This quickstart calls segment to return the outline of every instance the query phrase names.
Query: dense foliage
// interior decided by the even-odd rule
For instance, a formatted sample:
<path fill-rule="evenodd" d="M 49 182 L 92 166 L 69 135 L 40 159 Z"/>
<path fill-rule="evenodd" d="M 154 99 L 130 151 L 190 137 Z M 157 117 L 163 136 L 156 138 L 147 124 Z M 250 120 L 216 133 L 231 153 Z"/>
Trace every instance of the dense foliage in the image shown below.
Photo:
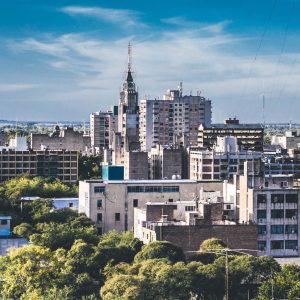
<path fill-rule="evenodd" d="M 78 168 L 79 180 L 101 178 L 101 173 L 102 171 L 101 166 L 102 160 L 102 156 L 98 155 L 92 156 L 88 156 L 80 155 L 79 158 L 78 164 Z"/>
<path fill-rule="evenodd" d="M 24 177 L 1 185 L 1 205 L 8 205 L 20 222 L 14 228 L 14 234 L 26 237 L 31 241 L 30 245 L 12 251 L 6 256 L 0 258 L 0 299 L 21 299 L 52 300 L 56 299 L 75 300 L 117 299 L 138 300 L 142 299 L 173 300 L 186 300 L 193 299 L 220 300 L 224 298 L 225 284 L 225 254 L 226 245 L 218 239 L 210 239 L 199 245 L 199 253 L 189 258 L 185 257 L 181 249 L 167 242 L 158 241 L 144 245 L 129 232 L 119 233 L 112 231 L 100 236 L 93 222 L 85 216 L 68 209 L 54 210 L 51 200 L 36 200 L 26 205 L 20 210 L 18 199 L 28 191 L 32 193 L 39 181 L 44 193 L 63 190 L 61 183 L 54 182 L 54 186 L 48 187 L 49 182 L 36 179 L 31 182 Z M 288 265 L 282 268 L 273 258 L 237 254 L 226 250 L 228 258 L 229 299 L 236 300 L 257 299 L 255 300 L 284 299 L 295 300 L 300 298 L 300 266 Z"/>

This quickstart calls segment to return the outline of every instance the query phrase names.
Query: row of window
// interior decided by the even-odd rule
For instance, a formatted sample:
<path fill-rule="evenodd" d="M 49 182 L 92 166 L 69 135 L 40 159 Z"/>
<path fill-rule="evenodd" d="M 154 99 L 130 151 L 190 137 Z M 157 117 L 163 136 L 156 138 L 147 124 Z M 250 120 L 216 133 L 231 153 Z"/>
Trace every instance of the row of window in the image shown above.
<path fill-rule="evenodd" d="M 179 192 L 179 186 L 128 186 L 127 188 L 127 192 L 130 193 L 161 193 L 165 192 L 166 193 Z"/>
<path fill-rule="evenodd" d="M 291 219 L 297 218 L 297 209 L 285 209 L 287 210 L 281 209 L 272 209 L 271 212 L 271 218 L 274 219 L 293 218 Z M 265 210 L 257 210 L 257 219 L 266 219 L 267 211 Z"/>
<path fill-rule="evenodd" d="M 98 200 L 97 201 L 97 209 L 102 209 L 103 205 L 103 201 L 104 200 L 100 199 Z M 138 207 L 138 199 L 133 199 L 132 203 L 133 205 L 133 207 Z M 173 203 L 173 200 L 171 199 L 168 200 L 172 200 Z"/>
<path fill-rule="evenodd" d="M 284 234 L 282 233 L 291 234 L 296 234 L 298 231 L 297 225 L 271 225 L 271 234 Z M 258 234 L 262 234 L 263 235 L 267 234 L 267 226 L 265 225 L 258 225 Z"/>
<path fill-rule="evenodd" d="M 285 194 L 287 195 L 281 194 L 271 194 L 271 203 L 284 203 L 284 195 L 286 203 L 298 203 L 298 194 Z M 257 197 L 257 203 L 260 204 L 267 203 L 267 195 L 265 194 L 258 194 Z"/>
<path fill-rule="evenodd" d="M 296 240 L 287 240 L 285 241 L 281 240 L 277 240 L 275 241 L 271 241 L 270 246 L 272 251 L 273 250 L 288 249 L 297 250 L 298 248 L 298 241 Z M 258 241 L 258 250 L 263 251 L 267 250 L 266 249 L 266 241 Z"/>
<path fill-rule="evenodd" d="M 103 217 L 102 213 L 97 213 L 97 223 L 102 222 L 103 218 Z M 120 213 L 115 213 L 115 221 L 120 221 L 121 217 L 120 219 Z"/>

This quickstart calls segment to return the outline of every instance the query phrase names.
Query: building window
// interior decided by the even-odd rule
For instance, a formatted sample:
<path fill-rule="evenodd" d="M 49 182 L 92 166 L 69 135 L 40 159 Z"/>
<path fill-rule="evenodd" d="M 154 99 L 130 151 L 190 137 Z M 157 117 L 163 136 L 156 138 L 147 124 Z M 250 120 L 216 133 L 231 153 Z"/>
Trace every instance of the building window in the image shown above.
<path fill-rule="evenodd" d="M 102 199 L 98 199 L 100 200 L 97 200 L 97 207 L 98 209 L 102 208 Z"/>
<path fill-rule="evenodd" d="M 266 210 L 257 210 L 257 218 L 260 219 L 266 219 Z"/>
<path fill-rule="evenodd" d="M 7 225 L 8 223 L 8 221 L 6 220 L 1 220 L 1 225 Z"/>
<path fill-rule="evenodd" d="M 115 221 L 120 221 L 120 213 L 115 213 Z"/>
<path fill-rule="evenodd" d="M 69 208 L 72 208 L 73 207 L 73 203 L 69 203 Z"/>
<path fill-rule="evenodd" d="M 102 195 L 105 191 L 105 187 L 101 186 L 95 186 L 94 189 L 94 193 L 102 193 Z"/>
<path fill-rule="evenodd" d="M 297 210 L 295 209 L 286 209 L 285 214 L 286 218 L 296 219 L 297 215 Z"/>
<path fill-rule="evenodd" d="M 133 199 L 133 207 L 138 207 L 138 199 Z"/>
<path fill-rule="evenodd" d="M 284 195 L 282 194 L 272 194 L 271 197 L 271 203 L 284 203 Z"/>
<path fill-rule="evenodd" d="M 173 203 L 175 201 L 172 199 L 168 199 L 168 202 Z"/>
<path fill-rule="evenodd" d="M 195 211 L 195 207 L 193 206 L 185 206 L 185 211 Z"/>
<path fill-rule="evenodd" d="M 260 204 L 265 204 L 267 201 L 267 195 L 265 194 L 258 194 L 257 197 L 257 203 Z"/>
<path fill-rule="evenodd" d="M 286 240 L 285 243 L 285 249 L 290 249 L 297 250 L 298 248 L 298 241 L 296 240 Z"/>
<path fill-rule="evenodd" d="M 286 203 L 298 203 L 298 194 L 287 194 L 286 197 Z"/>
<path fill-rule="evenodd" d="M 265 251 L 266 247 L 266 241 L 258 241 L 258 250 L 261 251 Z"/>
<path fill-rule="evenodd" d="M 286 234 L 297 234 L 298 230 L 297 225 L 287 225 L 286 224 L 285 229 Z"/>
<path fill-rule="evenodd" d="M 271 209 L 271 218 L 274 219 L 279 219 L 284 218 L 284 210 L 277 209 L 273 209 L 272 211 Z"/>
<path fill-rule="evenodd" d="M 271 225 L 271 234 L 283 234 L 284 232 L 284 226 L 282 225 Z"/>
<path fill-rule="evenodd" d="M 264 235 L 268 232 L 267 231 L 266 225 L 258 225 L 258 234 Z"/>
<path fill-rule="evenodd" d="M 102 222 L 102 213 L 97 213 L 97 222 Z"/>
<path fill-rule="evenodd" d="M 276 250 L 283 249 L 284 247 L 284 241 L 280 240 L 276 241 L 271 241 L 271 250 Z"/>

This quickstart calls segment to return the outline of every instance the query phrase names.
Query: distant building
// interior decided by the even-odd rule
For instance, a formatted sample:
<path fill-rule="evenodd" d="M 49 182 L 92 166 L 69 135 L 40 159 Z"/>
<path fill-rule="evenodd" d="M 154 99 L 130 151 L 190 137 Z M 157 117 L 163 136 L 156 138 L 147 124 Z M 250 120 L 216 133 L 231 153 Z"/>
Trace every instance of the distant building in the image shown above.
<path fill-rule="evenodd" d="M 223 203 L 198 203 L 191 201 L 184 202 L 178 201 L 173 203 L 147 203 L 144 208 L 135 208 L 134 215 L 134 235 L 146 244 L 154 241 L 161 240 L 168 241 L 177 246 L 183 249 L 186 255 L 190 256 L 194 254 L 192 251 L 198 251 L 203 241 L 210 238 L 220 238 L 229 248 L 236 249 L 240 249 L 257 250 L 257 229 L 256 225 L 238 225 L 233 222 L 224 220 L 223 215 Z"/>
<path fill-rule="evenodd" d="M 156 99 L 144 99 L 140 101 L 140 140 L 142 150 L 149 151 L 157 145 L 168 146 L 197 146 L 198 128 L 200 124 L 204 124 L 204 126 L 210 126 L 211 122 L 211 100 L 205 98 L 199 95 L 196 96 L 188 95 L 183 96 L 181 88 L 178 90 L 169 90 L 162 100 Z"/>
<path fill-rule="evenodd" d="M 114 229 L 118 231 L 133 230 L 133 217 L 134 213 L 133 209 L 136 207 L 142 207 L 148 202 L 164 202 L 189 201 L 197 198 L 200 194 L 200 190 L 222 190 L 222 182 L 218 181 L 209 181 L 179 180 L 112 180 L 108 181 L 96 180 L 79 181 L 79 211 L 84 213 L 95 222 L 99 230 L 103 233 Z"/>
<path fill-rule="evenodd" d="M 11 229 L 10 231 L 11 224 L 10 226 L 11 220 L 11 216 L 0 216 L 0 237 L 6 236 L 10 236 L 11 234 Z"/>
<path fill-rule="evenodd" d="M 261 152 L 249 151 L 241 150 L 240 152 L 237 142 L 237 138 L 233 137 L 222 137 L 218 136 L 216 144 L 213 149 L 201 148 L 191 148 L 189 152 L 190 169 L 190 179 L 201 180 L 213 179 L 218 180 L 218 179 L 225 180 L 232 179 L 235 174 L 243 174 L 244 170 L 244 162 L 249 161 L 257 167 L 258 172 L 263 170 L 261 160 Z"/>
<path fill-rule="evenodd" d="M 7 142 L 7 134 L 3 131 L 1 131 L 0 134 L 0 146 L 5 146 Z"/>
<path fill-rule="evenodd" d="M 176 175 L 179 179 L 184 178 L 184 173 L 183 168 L 188 167 L 183 164 L 183 148 L 173 148 L 165 146 L 156 145 L 156 147 L 151 148 L 149 163 L 150 171 L 150 179 L 172 179 Z"/>
<path fill-rule="evenodd" d="M 90 126 L 91 146 L 94 148 L 98 148 L 101 152 L 104 149 L 108 149 L 112 147 L 113 141 L 113 137 L 114 133 L 118 131 L 118 107 L 114 105 L 114 110 L 112 111 L 101 112 L 101 111 L 90 114 Z"/>
<path fill-rule="evenodd" d="M 10 148 L 0 150 L 0 182 L 12 178 L 14 178 L 22 174 L 27 173 L 33 176 L 52 177 L 59 179 L 66 183 L 76 183 L 78 179 L 78 151 L 66 151 L 62 150 L 54 151 L 50 151 L 46 150 L 42 151 L 27 150 L 21 151 Z"/>
<path fill-rule="evenodd" d="M 58 150 L 77 151 L 82 152 L 91 147 L 91 141 L 90 136 L 84 133 L 76 131 L 71 127 L 60 129 L 59 126 L 56 126 L 54 131 L 51 135 L 38 133 L 31 133 L 31 149 L 36 151 L 43 150 Z"/>
<path fill-rule="evenodd" d="M 148 154 L 147 152 L 135 151 L 131 151 L 127 152 L 127 150 L 124 154 L 124 178 L 127 179 L 133 179 L 146 180 L 149 178 L 148 171 Z"/>
<path fill-rule="evenodd" d="M 280 145 L 282 148 L 287 149 L 299 149 L 300 147 L 300 134 L 299 130 L 292 130 L 292 128 L 291 128 L 283 134 L 279 135 L 280 134 L 274 135 L 272 137 L 271 144 L 276 145 Z"/>
<path fill-rule="evenodd" d="M 212 124 L 211 126 L 201 125 L 199 126 L 198 139 L 198 147 L 213 148 L 217 141 L 217 137 L 232 136 L 237 138 L 237 142 L 240 150 L 258 151 L 261 152 L 263 151 L 264 139 L 264 127 L 260 124 L 240 124 L 238 119 L 230 119 L 225 120 L 224 124 Z"/>

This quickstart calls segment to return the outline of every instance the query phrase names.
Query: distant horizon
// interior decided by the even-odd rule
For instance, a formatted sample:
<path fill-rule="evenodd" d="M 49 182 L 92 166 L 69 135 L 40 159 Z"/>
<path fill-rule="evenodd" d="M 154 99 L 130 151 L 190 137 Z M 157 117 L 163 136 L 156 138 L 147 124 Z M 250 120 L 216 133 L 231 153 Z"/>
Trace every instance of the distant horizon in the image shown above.
<path fill-rule="evenodd" d="M 300 21 L 296 12 L 300 10 L 300 2 L 293 0 L 266 0 L 246 2 L 234 0 L 229 3 L 220 0 L 206 1 L 189 0 L 189 5 L 182 5 L 182 1 L 174 0 L 143 2 L 135 0 L 125 3 L 119 0 L 82 0 L 79 4 L 73 0 L 48 0 L 38 3 L 34 0 L 2 0 L 0 4 L 0 37 L 2 46 L 0 50 L 0 100 L 1 106 L 0 119 L 45 120 L 87 120 L 91 112 L 109 109 L 111 105 L 117 105 L 123 80 L 122 75 L 127 66 L 127 43 L 132 42 L 134 80 L 139 89 L 140 99 L 149 94 L 151 98 L 160 97 L 169 89 L 175 89 L 181 81 L 185 93 L 201 91 L 201 95 L 212 100 L 212 123 L 220 123 L 226 118 L 235 116 L 245 123 L 263 123 L 263 113 L 266 122 L 299 122 L 300 94 Z M 265 107 L 263 112 L 263 97 L 265 97 Z"/>

